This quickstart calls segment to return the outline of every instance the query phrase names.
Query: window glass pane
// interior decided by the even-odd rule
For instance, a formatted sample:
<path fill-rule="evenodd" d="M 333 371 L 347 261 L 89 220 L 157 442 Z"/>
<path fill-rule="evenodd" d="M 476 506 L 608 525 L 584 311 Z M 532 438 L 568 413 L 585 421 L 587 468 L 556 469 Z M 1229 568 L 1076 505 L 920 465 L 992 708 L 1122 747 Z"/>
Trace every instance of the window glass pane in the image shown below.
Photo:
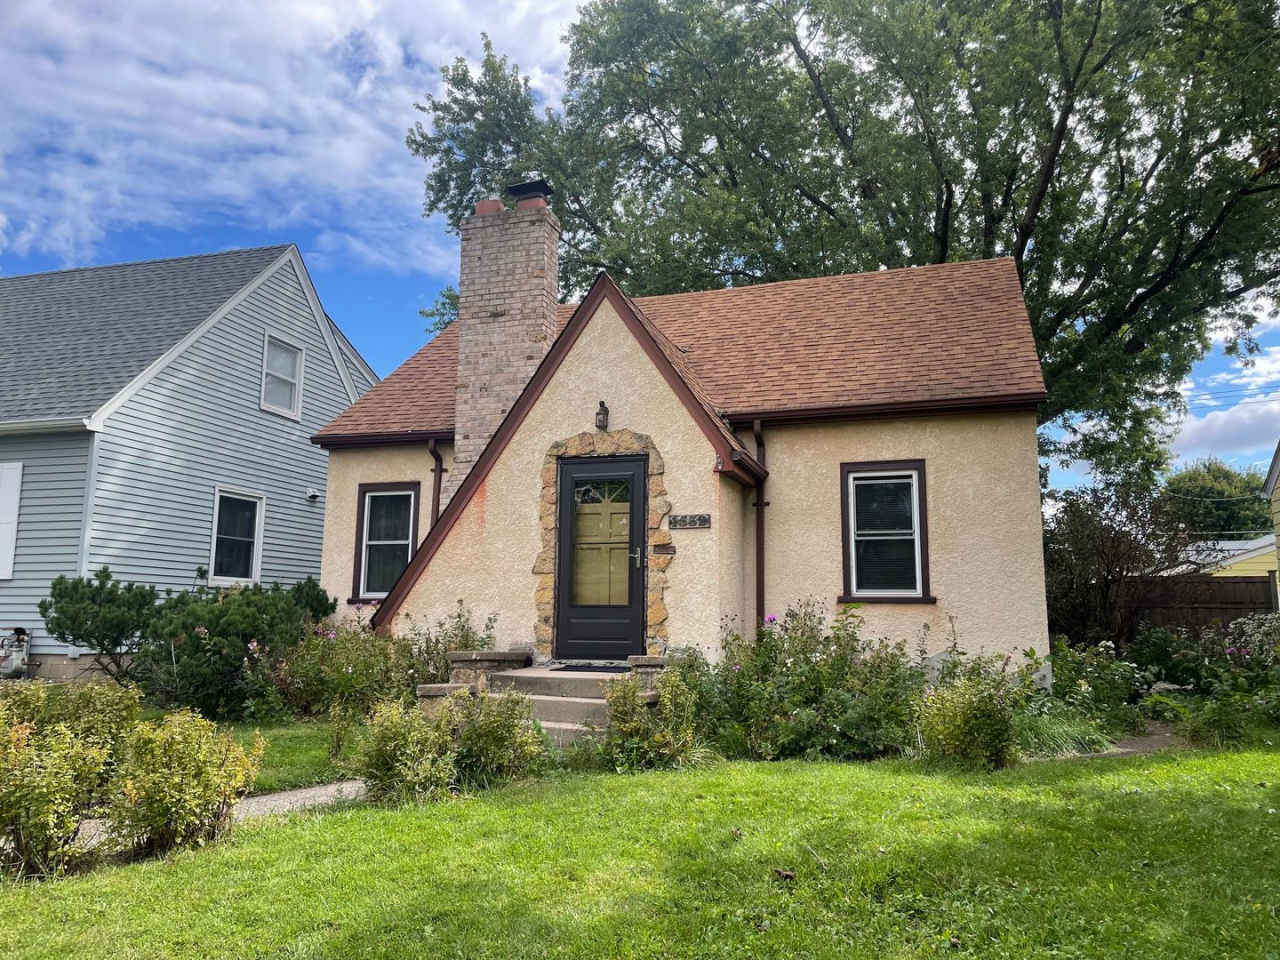
<path fill-rule="evenodd" d="M 256 519 L 257 501 L 223 495 L 219 499 L 218 522 L 217 532 L 220 537 L 225 536 L 253 540 L 256 532 Z"/>
<path fill-rule="evenodd" d="M 366 539 L 371 542 L 376 541 L 408 541 L 411 537 L 411 494 L 376 494 L 368 496 L 367 507 L 367 532 Z"/>
<path fill-rule="evenodd" d="M 299 356 L 299 351 L 274 339 L 268 339 L 267 354 L 267 370 L 292 380 L 297 380 L 297 367 Z"/>
<path fill-rule="evenodd" d="M 295 384 L 268 373 L 265 380 L 264 399 L 267 404 L 274 407 L 287 410 L 293 410 L 295 405 L 294 401 L 296 388 Z"/>
<path fill-rule="evenodd" d="M 629 571 L 631 483 L 627 480 L 606 480 L 602 481 L 580 481 L 574 487 L 574 505 L 572 603 L 578 606 L 626 606 L 629 601 Z"/>
<path fill-rule="evenodd" d="M 887 479 L 855 482 L 856 528 L 858 532 L 895 531 L 910 531 L 914 529 L 913 519 L 912 482 L 908 479 Z"/>
<path fill-rule="evenodd" d="M 409 544 L 377 544 L 368 546 L 365 559 L 365 590 L 367 594 L 384 594 L 390 591 L 407 564 L 409 556 Z"/>
<path fill-rule="evenodd" d="M 218 536 L 216 542 L 213 576 L 240 579 L 250 579 L 252 575 L 253 540 L 247 540 Z"/>
<path fill-rule="evenodd" d="M 917 590 L 914 538 L 875 538 L 857 540 L 855 546 L 856 575 L 856 591 L 896 590 L 911 591 Z"/>

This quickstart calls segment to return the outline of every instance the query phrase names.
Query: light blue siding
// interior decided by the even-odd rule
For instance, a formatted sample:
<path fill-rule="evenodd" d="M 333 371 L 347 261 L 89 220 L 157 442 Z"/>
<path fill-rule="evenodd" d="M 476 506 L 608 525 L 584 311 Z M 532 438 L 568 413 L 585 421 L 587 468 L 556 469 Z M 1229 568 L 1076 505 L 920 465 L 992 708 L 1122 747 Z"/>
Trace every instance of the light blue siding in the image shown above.
<path fill-rule="evenodd" d="M 308 439 L 351 403 L 292 263 L 284 262 L 274 273 L 107 418 L 96 449 L 97 474 L 88 552 L 91 569 L 107 563 L 121 579 L 151 582 L 161 588 L 189 589 L 197 566 L 209 566 L 215 485 L 249 491 L 265 496 L 261 582 L 292 583 L 320 572 L 327 454 Z M 268 329 L 305 348 L 302 422 L 259 409 L 264 336 Z M 307 500 L 308 488 L 321 492 L 318 500 Z"/>
<path fill-rule="evenodd" d="M 371 376 L 364 363 L 356 354 L 354 349 L 338 330 L 335 337 L 340 352 L 345 362 L 352 384 L 358 395 L 362 395 L 374 386 L 377 380 Z"/>
<path fill-rule="evenodd" d="M 6 632 L 14 626 L 26 627 L 43 650 L 61 650 L 59 645 L 41 641 L 46 633 L 36 605 L 47 596 L 50 583 L 57 575 L 75 576 L 80 571 L 80 552 L 91 435 L 87 432 L 0 436 L 0 463 L 19 462 L 23 464 L 13 579 L 0 581 L 0 631 Z"/>

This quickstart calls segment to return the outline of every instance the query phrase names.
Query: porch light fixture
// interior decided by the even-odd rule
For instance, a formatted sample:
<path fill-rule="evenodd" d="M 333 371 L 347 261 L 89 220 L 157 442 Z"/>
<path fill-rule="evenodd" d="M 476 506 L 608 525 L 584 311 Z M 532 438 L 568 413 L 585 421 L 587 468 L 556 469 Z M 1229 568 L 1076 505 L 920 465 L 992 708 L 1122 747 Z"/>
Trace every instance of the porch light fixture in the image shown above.
<path fill-rule="evenodd" d="M 597 430 L 604 431 L 608 430 L 609 409 L 606 404 L 605 401 L 601 400 L 595 415 L 595 425 Z"/>

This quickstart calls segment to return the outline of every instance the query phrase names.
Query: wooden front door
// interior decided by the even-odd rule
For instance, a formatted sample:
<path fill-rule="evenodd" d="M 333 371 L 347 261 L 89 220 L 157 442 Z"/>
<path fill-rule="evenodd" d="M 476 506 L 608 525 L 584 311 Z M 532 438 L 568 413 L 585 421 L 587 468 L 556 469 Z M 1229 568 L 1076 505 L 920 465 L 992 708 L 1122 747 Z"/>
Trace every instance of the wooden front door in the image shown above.
<path fill-rule="evenodd" d="M 558 562 L 556 580 L 556 626 L 555 657 L 562 659 L 621 659 L 644 652 L 646 491 L 647 457 L 620 456 L 562 459 L 559 464 Z"/>

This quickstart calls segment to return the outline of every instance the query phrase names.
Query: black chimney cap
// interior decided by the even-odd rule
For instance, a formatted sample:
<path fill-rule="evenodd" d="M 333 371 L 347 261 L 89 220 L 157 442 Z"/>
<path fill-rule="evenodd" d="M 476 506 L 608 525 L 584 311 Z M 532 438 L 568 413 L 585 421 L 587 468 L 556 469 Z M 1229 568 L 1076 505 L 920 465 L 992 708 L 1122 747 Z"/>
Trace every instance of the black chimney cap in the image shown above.
<path fill-rule="evenodd" d="M 536 197 L 550 197 L 554 191 L 544 177 L 532 180 L 510 185 L 506 189 L 508 193 L 517 200 Z"/>

